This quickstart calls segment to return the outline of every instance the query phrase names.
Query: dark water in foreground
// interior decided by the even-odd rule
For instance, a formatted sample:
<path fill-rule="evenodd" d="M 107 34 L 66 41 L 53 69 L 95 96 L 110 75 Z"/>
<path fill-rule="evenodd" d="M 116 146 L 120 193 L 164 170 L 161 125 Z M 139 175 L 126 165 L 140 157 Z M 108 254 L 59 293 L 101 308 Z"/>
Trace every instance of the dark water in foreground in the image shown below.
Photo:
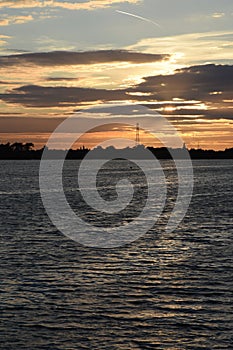
<path fill-rule="evenodd" d="M 0 348 L 4 350 L 15 349 L 35 350 L 44 349 L 58 350 L 89 349 L 169 349 L 173 350 L 180 349 L 233 349 L 233 199 L 232 195 L 233 183 L 233 161 L 194 161 L 195 184 L 194 195 L 187 215 L 176 231 L 171 234 L 165 233 L 164 224 L 167 213 L 155 227 L 139 240 L 125 247 L 106 250 L 91 249 L 83 247 L 60 234 L 50 222 L 41 203 L 38 185 L 38 161 L 1 161 L 0 166 L 1 260 L 0 310 L 1 314 L 0 337 Z M 164 162 L 172 192 L 172 187 L 174 174 L 168 162 Z M 74 163 L 70 162 L 67 166 L 72 169 Z"/>

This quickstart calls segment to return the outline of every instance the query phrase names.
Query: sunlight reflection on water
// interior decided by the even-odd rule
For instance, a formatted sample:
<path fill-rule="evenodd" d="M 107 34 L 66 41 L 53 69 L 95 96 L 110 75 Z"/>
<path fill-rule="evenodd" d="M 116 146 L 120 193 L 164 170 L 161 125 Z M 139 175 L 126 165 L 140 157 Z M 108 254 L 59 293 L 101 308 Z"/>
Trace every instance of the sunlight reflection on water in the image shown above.
<path fill-rule="evenodd" d="M 53 226 L 46 215 L 41 202 L 38 184 L 39 161 L 1 161 L 0 190 L 2 223 L 1 228 L 2 241 L 1 248 L 1 273 L 0 302 L 2 323 L 0 329 L 3 339 L 0 347 L 5 350 L 16 349 L 154 349 L 231 349 L 233 340 L 232 249 L 233 228 L 232 161 L 194 161 L 195 186 L 193 199 L 187 215 L 176 231 L 171 234 L 164 231 L 169 213 L 175 200 L 176 188 L 175 173 L 169 161 L 163 162 L 167 175 L 167 182 L 170 186 L 167 205 L 158 223 L 141 239 L 123 248 L 103 250 L 85 248 L 63 236 Z M 67 195 L 72 205 L 78 210 L 75 201 L 78 192 L 73 188 L 71 175 L 76 161 L 68 161 L 66 169 Z M 135 214 L 132 207 L 123 220 L 129 219 Z M 140 204 L 136 197 L 136 207 Z"/>

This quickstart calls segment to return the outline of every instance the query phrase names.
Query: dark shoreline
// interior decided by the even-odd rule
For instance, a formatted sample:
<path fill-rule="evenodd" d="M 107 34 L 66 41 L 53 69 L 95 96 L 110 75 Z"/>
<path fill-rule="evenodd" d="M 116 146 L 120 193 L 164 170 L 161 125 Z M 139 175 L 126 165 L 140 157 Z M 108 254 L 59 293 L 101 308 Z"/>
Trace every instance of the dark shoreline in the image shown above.
<path fill-rule="evenodd" d="M 42 156 L 44 148 L 39 150 L 16 150 L 12 151 L 6 150 L 0 152 L 0 160 L 40 160 Z M 233 148 L 222 151 L 206 150 L 198 149 L 194 149 L 186 150 L 189 152 L 190 158 L 194 160 L 197 159 L 233 159 Z M 120 158 L 120 150 L 114 150 L 114 152 L 102 149 L 96 158 L 94 152 L 84 148 L 76 150 L 69 150 L 66 155 L 66 159 L 80 160 L 84 158 L 89 152 L 93 152 L 93 155 L 92 159 L 99 159 L 97 158 L 109 159 L 109 154 L 113 158 Z M 172 159 L 169 149 L 165 148 L 159 148 L 147 147 L 156 158 L 161 159 Z M 46 150 L 48 159 L 60 159 L 64 158 L 66 152 L 62 150 Z M 187 158 L 187 153 L 182 149 L 170 149 L 172 152 L 173 158 L 182 159 Z M 130 149 L 130 156 L 132 159 L 137 158 L 137 148 L 133 149 Z"/>

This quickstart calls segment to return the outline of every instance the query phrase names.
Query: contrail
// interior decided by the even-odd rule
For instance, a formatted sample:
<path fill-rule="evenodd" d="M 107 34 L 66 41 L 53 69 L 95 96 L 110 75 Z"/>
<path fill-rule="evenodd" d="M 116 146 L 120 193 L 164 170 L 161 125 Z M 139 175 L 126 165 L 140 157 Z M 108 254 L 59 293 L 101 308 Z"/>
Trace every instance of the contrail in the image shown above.
<path fill-rule="evenodd" d="M 138 19 L 151 23 L 155 25 L 160 28 L 162 27 L 157 23 L 151 20 L 137 15 L 130 13 L 118 10 L 116 10 L 116 12 L 126 15 L 137 18 Z"/>

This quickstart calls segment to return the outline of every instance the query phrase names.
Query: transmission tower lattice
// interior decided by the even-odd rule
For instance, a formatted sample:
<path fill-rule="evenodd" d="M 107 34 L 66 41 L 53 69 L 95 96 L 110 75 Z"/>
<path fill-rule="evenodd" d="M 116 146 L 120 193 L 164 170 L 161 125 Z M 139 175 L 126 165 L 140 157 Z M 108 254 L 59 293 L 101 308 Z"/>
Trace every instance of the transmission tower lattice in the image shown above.
<path fill-rule="evenodd" d="M 139 123 L 137 123 L 136 128 L 136 136 L 135 143 L 136 141 L 136 146 L 140 145 L 140 130 Z"/>

